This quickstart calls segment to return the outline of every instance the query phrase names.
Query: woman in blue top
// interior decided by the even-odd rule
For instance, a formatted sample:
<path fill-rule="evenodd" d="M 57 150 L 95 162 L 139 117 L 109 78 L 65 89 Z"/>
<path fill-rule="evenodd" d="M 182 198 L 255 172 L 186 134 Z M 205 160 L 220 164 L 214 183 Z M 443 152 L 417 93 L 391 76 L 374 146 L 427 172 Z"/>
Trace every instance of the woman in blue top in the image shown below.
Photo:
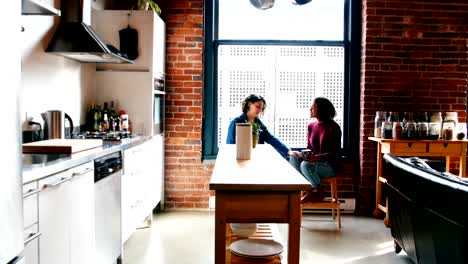
<path fill-rule="evenodd" d="M 247 97 L 242 103 L 242 108 L 243 114 L 242 114 L 231 121 L 228 129 L 228 133 L 226 143 L 229 144 L 236 144 L 236 124 L 239 123 L 254 122 L 260 126 L 260 129 L 258 143 L 261 144 L 267 143 L 273 146 L 281 156 L 282 155 L 286 160 L 291 153 L 291 152 L 287 146 L 271 133 L 258 117 L 259 115 L 263 113 L 266 107 L 266 102 L 263 97 L 258 95 L 252 94 Z"/>

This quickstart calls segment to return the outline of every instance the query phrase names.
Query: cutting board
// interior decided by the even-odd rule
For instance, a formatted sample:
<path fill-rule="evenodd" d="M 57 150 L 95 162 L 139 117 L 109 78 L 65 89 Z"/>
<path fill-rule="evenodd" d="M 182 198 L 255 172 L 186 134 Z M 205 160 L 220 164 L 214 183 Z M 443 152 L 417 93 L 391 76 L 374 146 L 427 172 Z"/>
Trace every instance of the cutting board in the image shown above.
<path fill-rule="evenodd" d="M 46 140 L 28 143 L 23 144 L 23 153 L 41 153 L 70 154 L 85 150 L 94 148 L 99 147 L 103 145 L 103 139 L 49 139 L 51 140 Z"/>

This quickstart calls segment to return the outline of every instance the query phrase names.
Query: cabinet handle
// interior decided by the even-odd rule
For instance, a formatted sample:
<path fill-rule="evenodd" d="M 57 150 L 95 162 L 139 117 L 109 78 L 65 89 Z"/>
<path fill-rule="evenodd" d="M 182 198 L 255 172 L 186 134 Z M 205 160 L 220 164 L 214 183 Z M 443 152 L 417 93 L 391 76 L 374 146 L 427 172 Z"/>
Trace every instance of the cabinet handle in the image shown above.
<path fill-rule="evenodd" d="M 143 149 L 140 148 L 140 149 L 133 150 L 133 153 L 137 153 L 142 151 Z"/>
<path fill-rule="evenodd" d="M 38 233 L 31 233 L 29 234 L 27 239 L 24 242 L 25 245 L 32 241 L 33 240 L 41 236 L 43 234 L 40 232 L 36 232 Z"/>
<path fill-rule="evenodd" d="M 25 193 L 23 194 L 23 198 L 26 198 L 35 194 L 39 193 L 42 190 L 40 189 L 31 189 L 29 190 Z"/>
<path fill-rule="evenodd" d="M 54 183 L 50 184 L 45 184 L 43 188 L 46 188 L 55 187 L 63 183 L 71 180 L 73 178 L 69 177 L 67 178 L 62 178 L 58 181 Z"/>
<path fill-rule="evenodd" d="M 94 170 L 93 168 L 86 168 L 84 171 L 80 172 L 74 172 L 72 175 L 72 177 L 76 177 L 87 173 Z"/>

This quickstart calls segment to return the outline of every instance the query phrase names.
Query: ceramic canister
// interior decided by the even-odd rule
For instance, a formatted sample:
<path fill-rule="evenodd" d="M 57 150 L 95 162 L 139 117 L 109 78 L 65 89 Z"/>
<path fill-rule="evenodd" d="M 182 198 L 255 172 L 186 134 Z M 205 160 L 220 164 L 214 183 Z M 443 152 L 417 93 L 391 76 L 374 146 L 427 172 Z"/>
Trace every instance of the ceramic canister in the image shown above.
<path fill-rule="evenodd" d="M 238 160 L 248 160 L 251 158 L 252 144 L 252 127 L 250 123 L 237 123 L 236 126 L 236 149 L 237 153 L 236 155 Z"/>

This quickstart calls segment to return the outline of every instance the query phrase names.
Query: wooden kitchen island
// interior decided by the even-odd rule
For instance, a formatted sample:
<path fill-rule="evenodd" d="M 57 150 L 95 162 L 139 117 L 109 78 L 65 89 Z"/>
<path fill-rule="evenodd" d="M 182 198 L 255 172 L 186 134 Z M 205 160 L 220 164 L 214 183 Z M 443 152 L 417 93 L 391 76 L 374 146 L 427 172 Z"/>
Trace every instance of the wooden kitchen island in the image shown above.
<path fill-rule="evenodd" d="M 287 258 L 288 264 L 299 264 L 299 251 L 301 216 L 301 207 L 300 198 L 301 190 L 311 190 L 311 184 L 268 144 L 260 144 L 254 149 L 250 160 L 236 160 L 236 145 L 221 145 L 210 182 L 210 190 L 214 190 L 216 195 L 215 212 L 215 264 L 224 264 L 226 260 L 226 247 L 231 246 L 226 244 L 226 224 L 231 223 L 289 223 Z"/>

